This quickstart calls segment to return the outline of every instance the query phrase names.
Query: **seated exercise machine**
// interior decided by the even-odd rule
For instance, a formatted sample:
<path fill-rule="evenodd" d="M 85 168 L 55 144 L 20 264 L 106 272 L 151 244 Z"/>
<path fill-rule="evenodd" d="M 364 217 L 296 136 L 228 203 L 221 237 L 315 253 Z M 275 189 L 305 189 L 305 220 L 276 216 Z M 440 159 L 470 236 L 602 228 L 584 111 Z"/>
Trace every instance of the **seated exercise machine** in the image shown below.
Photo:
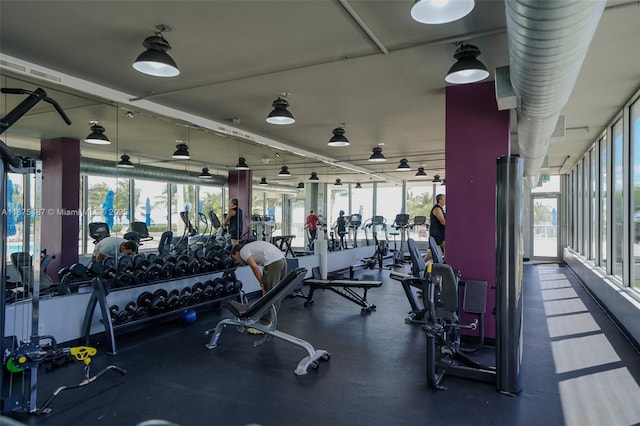
<path fill-rule="evenodd" d="M 409 226 L 409 214 L 397 214 L 391 227 L 395 229 L 395 232 L 392 231 L 390 234 L 394 236 L 394 247 L 391 251 L 393 252 L 393 262 L 392 267 L 401 266 L 405 263 L 403 248 L 407 239 L 407 234 Z M 401 238 L 400 242 L 400 246 L 398 249 L 396 238 L 399 234 Z"/>
<path fill-rule="evenodd" d="M 299 338 L 277 330 L 277 313 L 274 306 L 292 293 L 294 289 L 300 285 L 307 272 L 306 268 L 298 268 L 289 273 L 284 279 L 268 292 L 250 305 L 245 305 L 235 301 L 231 301 L 224 306 L 233 314 L 233 318 L 223 319 L 216 325 L 215 329 L 207 330 L 204 335 L 213 334 L 210 342 L 205 346 L 209 349 L 216 348 L 223 329 L 228 325 L 235 326 L 241 333 L 250 328 L 258 329 L 266 334 L 261 339 L 253 343 L 255 347 L 267 342 L 271 337 L 275 337 L 305 349 L 308 355 L 301 360 L 294 371 L 295 375 L 306 375 L 309 367 L 315 369 L 319 367 L 319 361 L 323 360 L 328 361 L 331 355 L 325 350 L 317 350 L 308 342 Z M 268 326 L 260 324 L 260 318 L 264 316 L 270 310 L 272 323 Z"/>
<path fill-rule="evenodd" d="M 342 279 L 336 280 L 325 280 L 321 278 L 319 268 L 313 268 L 312 271 L 313 278 L 304 280 L 302 284 L 309 287 L 309 293 L 306 295 L 297 293 L 295 296 L 305 298 L 304 306 L 307 307 L 313 305 L 313 295 L 315 290 L 329 290 L 358 305 L 361 306 L 361 314 L 367 314 L 376 309 L 376 305 L 370 304 L 367 300 L 367 291 L 372 288 L 379 287 L 382 285 L 382 281 L 368 280 L 346 280 Z M 354 289 L 363 289 L 363 295 L 358 294 Z"/>
<path fill-rule="evenodd" d="M 89 232 L 89 236 L 93 239 L 93 243 L 96 244 L 103 239 L 110 236 L 110 232 L 108 224 L 104 222 L 93 222 L 88 225 Z"/>
<path fill-rule="evenodd" d="M 423 329 L 426 334 L 426 360 L 427 382 L 434 390 L 447 389 L 440 384 L 445 374 L 491 383 L 496 383 L 496 367 L 484 365 L 468 357 L 466 353 L 474 351 L 479 348 L 471 350 L 464 350 L 461 345 L 460 329 L 483 329 L 482 319 L 484 314 L 486 299 L 487 283 L 483 281 L 469 281 L 465 282 L 464 303 L 463 311 L 477 313 L 479 317 L 469 324 L 461 324 L 459 317 L 459 297 L 458 278 L 448 264 L 428 264 L 423 281 L 423 292 L 426 310 Z M 483 335 L 481 331 L 481 340 Z"/>
<path fill-rule="evenodd" d="M 423 283 L 423 279 L 426 267 L 423 257 L 419 251 L 415 240 L 409 238 L 407 241 L 412 266 L 410 275 L 399 273 L 392 271 L 389 277 L 395 280 L 401 282 L 403 289 L 411 307 L 410 311 L 405 319 L 405 323 L 418 323 L 422 324 L 426 311 L 423 303 L 419 303 L 414 288 L 418 291 L 422 291 Z"/>
<path fill-rule="evenodd" d="M 358 228 L 361 226 L 362 222 L 362 216 L 359 214 L 351 214 L 347 225 L 350 235 L 352 232 L 353 238 L 353 248 L 357 248 L 357 238 Z"/>

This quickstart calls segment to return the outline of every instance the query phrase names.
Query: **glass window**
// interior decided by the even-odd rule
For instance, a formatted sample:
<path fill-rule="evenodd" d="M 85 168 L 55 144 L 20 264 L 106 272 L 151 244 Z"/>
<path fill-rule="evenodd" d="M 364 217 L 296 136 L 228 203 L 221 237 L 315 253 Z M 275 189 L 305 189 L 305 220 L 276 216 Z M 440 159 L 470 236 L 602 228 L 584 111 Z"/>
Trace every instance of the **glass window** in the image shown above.
<path fill-rule="evenodd" d="M 159 240 L 162 233 L 169 229 L 167 197 L 167 183 L 152 181 L 140 180 L 136 179 L 134 182 L 136 195 L 136 199 L 134 203 L 134 213 L 136 221 L 145 222 L 149 231 L 149 235 L 155 240 Z"/>
<path fill-rule="evenodd" d="M 351 208 L 349 212 L 351 214 L 360 214 L 362 219 L 362 223 L 373 216 L 373 183 L 361 184 L 362 187 L 356 189 L 353 185 L 351 192 Z"/>
<path fill-rule="evenodd" d="M 597 165 L 596 161 L 597 159 L 596 150 L 592 149 L 589 154 L 590 164 L 590 172 L 589 191 L 590 199 L 589 210 L 590 236 L 589 259 L 595 259 L 597 251 L 597 237 L 598 233 L 597 209 Z"/>
<path fill-rule="evenodd" d="M 120 179 L 112 177 L 94 176 L 86 176 L 87 184 L 87 208 L 86 213 L 88 217 L 88 223 L 97 222 L 103 222 L 107 224 L 109 228 L 110 235 L 116 235 L 121 234 L 127 231 L 130 218 L 128 209 L 129 203 L 129 183 L 128 179 Z M 87 250 L 91 252 L 94 248 L 90 245 Z"/>
<path fill-rule="evenodd" d="M 20 174 L 9 173 L 7 184 L 7 204 L 6 212 L 1 213 L 6 216 L 7 222 L 7 262 L 11 253 L 26 251 L 24 243 L 25 233 L 24 227 L 25 221 L 25 211 L 28 215 L 33 211 L 29 209 L 29 206 L 25 204 L 24 195 L 24 176 Z M 31 222 L 29 221 L 27 217 L 27 223 Z"/>
<path fill-rule="evenodd" d="M 348 187 L 344 186 L 340 186 L 328 185 L 328 215 L 327 222 L 332 230 L 341 210 L 346 216 L 350 216 L 349 205 L 349 194 Z M 363 224 L 365 219 L 363 217 Z"/>
<path fill-rule="evenodd" d="M 636 289 L 640 289 L 640 101 L 636 101 L 632 106 L 630 111 L 631 123 L 631 135 L 630 135 L 632 159 L 631 168 L 631 176 L 633 184 L 631 194 L 632 198 L 631 227 L 631 243 L 633 247 L 632 253 L 634 261 L 634 264 L 631 269 L 631 279 L 632 287 Z"/>
<path fill-rule="evenodd" d="M 199 188 L 199 211 L 205 214 L 208 220 L 210 211 L 213 211 L 222 223 L 224 213 L 223 210 L 223 195 L 221 187 L 201 186 Z M 212 228 L 212 224 L 208 223 L 209 228 L 206 232 L 216 232 Z M 200 231 L 205 233 L 204 229 Z"/>
<path fill-rule="evenodd" d="M 182 213 L 185 212 L 188 219 L 192 226 L 197 226 L 197 215 L 195 209 L 195 185 L 171 184 L 171 230 L 175 233 L 173 234 L 183 235 L 187 229 L 185 222 L 182 218 Z"/>
<path fill-rule="evenodd" d="M 272 235 L 277 236 L 287 235 L 283 230 L 283 197 L 282 193 L 273 191 L 269 191 L 264 193 L 266 210 L 265 214 L 269 216 L 275 220 L 275 224 Z"/>
<path fill-rule="evenodd" d="M 607 165 L 607 140 L 604 136 L 600 141 L 600 179 L 599 183 L 600 187 L 600 196 L 599 200 L 600 204 L 600 232 L 598 241 L 600 241 L 600 252 L 601 260 L 600 265 L 606 269 L 608 260 L 607 253 L 607 227 L 608 223 L 607 210 L 607 200 L 608 196 L 607 185 L 607 176 L 608 172 Z"/>
<path fill-rule="evenodd" d="M 417 241 L 428 241 L 428 227 L 431 208 L 433 207 L 434 202 L 433 185 L 427 185 L 426 182 L 423 186 L 413 185 L 407 187 L 407 202 L 406 210 L 409 215 L 412 222 L 414 221 L 416 216 L 424 216 L 427 222 L 423 225 L 415 226 L 409 229 L 409 237 Z"/>
<path fill-rule="evenodd" d="M 625 238 L 623 232 L 624 201 L 623 196 L 623 119 L 616 121 L 613 127 L 612 139 L 613 169 L 612 184 L 613 190 L 612 209 L 612 245 L 613 267 L 612 273 L 616 276 L 622 279 L 623 263 L 623 247 Z"/>
<path fill-rule="evenodd" d="M 559 175 L 541 175 L 540 184 L 535 188 L 530 191 L 533 193 L 556 193 L 560 192 L 561 181 Z"/>
<path fill-rule="evenodd" d="M 388 226 L 390 226 L 394 221 L 397 214 L 402 213 L 403 206 L 402 205 L 402 188 L 401 184 L 389 183 L 379 183 L 377 186 L 377 203 L 375 213 L 378 216 L 383 216 L 386 220 Z"/>

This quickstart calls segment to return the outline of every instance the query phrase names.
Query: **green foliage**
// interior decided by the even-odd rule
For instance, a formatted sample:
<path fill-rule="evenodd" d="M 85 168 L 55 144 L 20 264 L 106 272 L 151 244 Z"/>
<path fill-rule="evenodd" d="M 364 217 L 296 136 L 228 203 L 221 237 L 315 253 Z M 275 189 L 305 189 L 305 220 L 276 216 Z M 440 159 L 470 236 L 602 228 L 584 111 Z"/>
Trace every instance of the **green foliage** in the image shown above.
<path fill-rule="evenodd" d="M 414 196 L 410 190 L 407 195 L 407 212 L 411 218 L 418 216 L 426 216 L 428 220 L 430 213 L 431 209 L 433 206 L 433 199 L 432 194 L 428 193 L 422 193 Z"/>

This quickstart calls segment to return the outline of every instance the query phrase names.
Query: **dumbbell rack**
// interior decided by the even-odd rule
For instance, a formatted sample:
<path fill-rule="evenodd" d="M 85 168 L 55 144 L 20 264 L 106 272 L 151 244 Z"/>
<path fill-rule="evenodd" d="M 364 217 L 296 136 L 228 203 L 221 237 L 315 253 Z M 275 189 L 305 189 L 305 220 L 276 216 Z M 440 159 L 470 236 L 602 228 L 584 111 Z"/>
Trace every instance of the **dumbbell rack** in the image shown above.
<path fill-rule="evenodd" d="M 181 310 L 175 310 L 157 314 L 118 325 L 114 325 L 107 299 L 109 293 L 107 280 L 97 277 L 91 280 L 92 288 L 92 292 L 83 321 L 82 332 L 85 344 L 90 344 L 91 326 L 96 306 L 99 306 L 102 319 L 101 322 L 104 327 L 105 331 L 111 350 L 106 353 L 112 355 L 116 355 L 115 332 L 127 328 L 132 328 L 135 326 L 141 326 L 148 322 L 156 321 L 160 319 L 179 315 Z M 241 303 L 245 303 L 245 298 L 244 293 L 241 289 L 238 293 L 209 300 L 188 306 L 189 309 L 196 309 L 217 304 L 221 306 L 226 302 L 232 300 L 236 300 Z"/>

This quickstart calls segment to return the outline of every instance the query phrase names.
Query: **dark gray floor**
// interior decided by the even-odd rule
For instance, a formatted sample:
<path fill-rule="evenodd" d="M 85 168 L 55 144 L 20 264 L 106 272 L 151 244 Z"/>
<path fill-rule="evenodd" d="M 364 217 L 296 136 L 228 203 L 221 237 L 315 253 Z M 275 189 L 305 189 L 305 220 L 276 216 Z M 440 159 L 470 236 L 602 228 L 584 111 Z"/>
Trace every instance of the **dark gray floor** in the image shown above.
<path fill-rule="evenodd" d="M 586 293 L 567 268 L 554 265 L 525 265 L 524 288 L 524 320 L 523 391 L 513 398 L 498 393 L 492 385 L 451 377 L 444 378 L 449 390 L 434 393 L 425 384 L 425 336 L 420 327 L 403 323 L 409 307 L 399 283 L 388 278 L 388 270 L 379 273 L 384 285 L 369 292 L 369 300 L 379 308 L 371 314 L 362 317 L 358 306 L 330 292 L 317 292 L 314 307 L 305 308 L 301 299 L 285 299 L 280 310 L 279 328 L 330 352 L 333 358 L 305 376 L 295 376 L 292 371 L 306 352 L 277 338 L 256 349 L 252 344 L 255 338 L 229 327 L 223 332 L 218 349 L 206 350 L 204 330 L 213 327 L 226 311 L 200 313 L 194 326 L 184 326 L 175 321 L 118 337 L 118 356 L 99 355 L 93 360 L 92 373 L 112 363 L 129 371 L 125 377 L 111 372 L 84 388 L 61 393 L 51 405 L 53 412 L 47 416 L 16 417 L 27 425 L 134 425 L 148 419 L 164 419 L 183 426 L 240 426 L 254 423 L 265 426 L 312 425 L 545 425 L 640 425 L 640 357 L 606 315 Z M 82 364 L 74 363 L 40 375 L 39 405 L 59 386 L 83 379 Z"/>

